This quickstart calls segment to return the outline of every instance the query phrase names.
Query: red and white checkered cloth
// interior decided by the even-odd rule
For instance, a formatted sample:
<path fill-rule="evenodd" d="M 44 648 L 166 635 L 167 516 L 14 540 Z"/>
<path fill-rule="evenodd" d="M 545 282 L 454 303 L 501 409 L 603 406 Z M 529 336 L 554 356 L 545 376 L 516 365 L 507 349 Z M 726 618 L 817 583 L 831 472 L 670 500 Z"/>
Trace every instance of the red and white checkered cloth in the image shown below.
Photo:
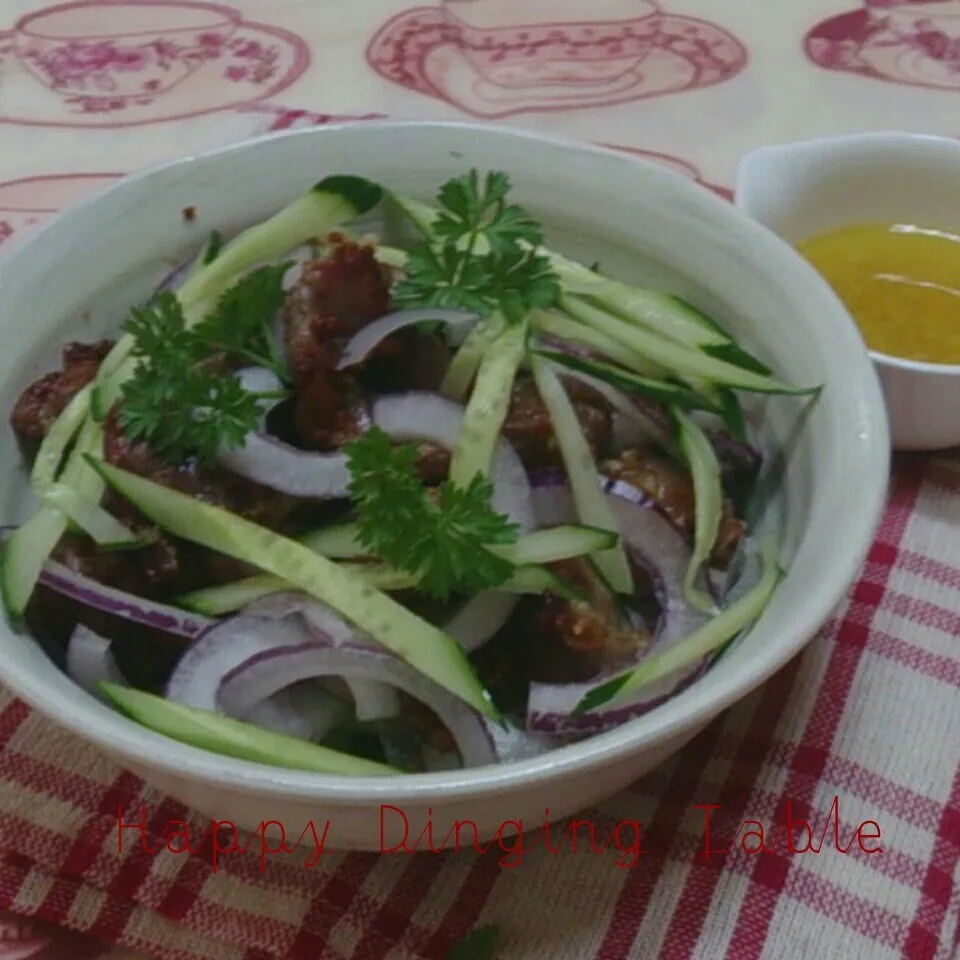
<path fill-rule="evenodd" d="M 595 848 L 584 828 L 574 853 L 568 840 L 525 850 L 518 865 L 496 845 L 485 854 L 324 854 L 310 870 L 302 865 L 313 853 L 269 859 L 262 870 L 259 853 L 222 854 L 214 872 L 209 837 L 197 854 L 170 852 L 158 838 L 149 843 L 163 852 L 147 854 L 132 833 L 119 853 L 117 805 L 136 823 L 144 806 L 153 832 L 161 832 L 174 820 L 189 820 L 196 848 L 207 827 L 175 801 L 151 792 L 89 747 L 0 692 L 0 907 L 166 960 L 443 960 L 451 944 L 479 923 L 501 928 L 501 960 L 625 960 L 629 958 L 943 960 L 957 956 L 960 934 L 960 460 L 914 457 L 897 460 L 887 514 L 858 581 L 843 606 L 798 660 L 715 723 L 678 756 L 581 819 L 594 823 Z M 624 821 L 640 822 L 643 853 L 637 858 L 597 847 Z M 805 829 L 783 830 L 787 815 L 809 824 L 818 852 L 807 850 Z M 710 804 L 710 847 L 732 849 L 705 857 L 705 811 Z M 766 850 L 756 852 L 762 827 Z"/>

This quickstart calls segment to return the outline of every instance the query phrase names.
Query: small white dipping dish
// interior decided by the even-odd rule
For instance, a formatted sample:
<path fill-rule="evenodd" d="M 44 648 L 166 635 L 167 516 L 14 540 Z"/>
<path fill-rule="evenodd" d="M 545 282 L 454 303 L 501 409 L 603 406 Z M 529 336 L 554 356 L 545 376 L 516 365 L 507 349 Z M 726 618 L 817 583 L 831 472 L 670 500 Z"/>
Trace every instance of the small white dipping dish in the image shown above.
<path fill-rule="evenodd" d="M 960 142 L 954 139 L 903 133 L 877 133 L 824 138 L 763 148 L 746 155 L 739 165 L 735 190 L 735 205 L 793 245 L 818 234 L 863 221 L 895 221 L 936 225 L 944 229 L 960 230 Z M 892 446 L 900 450 L 935 450 L 960 445 L 960 366 L 913 361 L 870 351 L 882 382 L 889 415 Z"/>
<path fill-rule="evenodd" d="M 762 434 L 790 450 L 779 502 L 782 561 L 788 573 L 764 614 L 697 683 L 646 715 L 607 733 L 524 761 L 456 771 L 383 778 L 310 774 L 225 757 L 169 739 L 127 719 L 74 684 L 32 639 L 0 620 L 0 682 L 63 727 L 86 739 L 152 784 L 208 815 L 254 831 L 261 822 L 280 821 L 297 837 L 310 821 L 330 823 L 328 848 L 376 850 L 403 840 L 394 812 L 381 835 L 381 806 L 403 810 L 414 841 L 429 821 L 435 836 L 453 844 L 455 820 L 474 822 L 481 837 L 493 837 L 506 821 L 523 821 L 525 829 L 541 828 L 546 810 L 555 821 L 612 795 L 679 749 L 707 724 L 792 660 L 836 608 L 859 570 L 884 507 L 890 456 L 887 420 L 876 372 L 844 308 L 818 273 L 784 242 L 724 200 L 659 166 L 582 144 L 485 125 L 372 122 L 292 132 L 189 157 L 131 176 L 47 222 L 0 259 L 0 410 L 9 412 L 26 383 L 54 366 L 64 341 L 113 335 L 132 305 L 144 300 L 173 265 L 196 253 L 214 228 L 227 235 L 273 214 L 319 180 L 336 172 L 366 176 L 417 199 L 431 200 L 442 183 L 471 169 L 507 171 L 516 197 L 545 227 L 548 245 L 583 262 L 601 261 L 608 274 L 673 290 L 710 314 L 789 383 L 824 386 L 819 404 L 783 397 L 769 403 Z M 0 523 L 18 523 L 33 511 L 14 433 L 6 426 L 0 433 Z M 794 428 L 803 409 L 810 413 L 799 432 Z"/>

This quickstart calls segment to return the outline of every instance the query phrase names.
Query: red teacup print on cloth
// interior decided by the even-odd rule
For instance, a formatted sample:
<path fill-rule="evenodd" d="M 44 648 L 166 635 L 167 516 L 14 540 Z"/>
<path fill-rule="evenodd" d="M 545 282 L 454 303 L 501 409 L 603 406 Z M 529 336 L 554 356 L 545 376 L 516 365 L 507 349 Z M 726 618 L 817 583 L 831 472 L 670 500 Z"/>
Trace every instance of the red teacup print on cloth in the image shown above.
<path fill-rule="evenodd" d="M 0 183 L 0 245 L 41 221 L 64 206 L 80 198 L 87 193 L 106 187 L 123 175 L 118 173 L 82 173 L 78 174 L 50 175 L 18 179 Z"/>
<path fill-rule="evenodd" d="M 390 19 L 376 33 L 367 48 L 367 61 L 379 75 L 411 90 L 450 103 L 466 113 L 485 119 L 518 114 L 610 105 L 707 87 L 736 77 L 747 63 L 747 51 L 737 38 L 710 22 L 666 13 L 652 0 L 598 0 L 588 5 L 571 0 L 543 4 L 532 0 L 444 0 L 441 6 L 412 8 Z"/>
<path fill-rule="evenodd" d="M 109 945 L 67 930 L 56 928 L 44 923 L 23 918 L 0 910 L 0 960 L 93 960 L 107 955 L 112 949 Z"/>
<path fill-rule="evenodd" d="M 927 88 L 960 90 L 960 0 L 865 0 L 864 8 L 830 18 L 816 25 L 805 37 L 805 50 L 810 60 L 823 68 L 854 73 L 869 78 Z"/>
<path fill-rule="evenodd" d="M 21 17 L 11 30 L 0 32 L 0 121 L 32 125 L 117 127 L 192 117 L 226 109 L 277 94 L 299 78 L 311 60 L 308 47 L 299 36 L 274 27 L 245 21 L 235 9 L 220 4 L 171 0 L 81 0 L 39 10 Z"/>

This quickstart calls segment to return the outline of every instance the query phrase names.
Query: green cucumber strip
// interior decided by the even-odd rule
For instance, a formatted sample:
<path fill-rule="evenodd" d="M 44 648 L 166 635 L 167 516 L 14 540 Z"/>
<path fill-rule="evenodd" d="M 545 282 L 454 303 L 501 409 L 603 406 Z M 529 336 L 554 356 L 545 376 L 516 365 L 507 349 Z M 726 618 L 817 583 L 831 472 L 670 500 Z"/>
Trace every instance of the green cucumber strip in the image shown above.
<path fill-rule="evenodd" d="M 485 354 L 497 334 L 489 323 L 481 322 L 474 327 L 460 346 L 452 359 L 440 388 L 440 393 L 453 400 L 462 402 L 467 394 Z"/>
<path fill-rule="evenodd" d="M 68 527 L 68 519 L 62 511 L 41 502 L 40 507 L 29 520 L 16 529 L 4 544 L 0 561 L 0 592 L 7 615 L 13 623 L 20 621 L 32 595 L 44 565 Z M 88 467 L 85 458 L 96 445 L 100 436 L 99 429 L 89 419 L 84 425 L 59 479 L 63 485 L 76 491 L 78 497 L 88 502 L 99 503 L 104 488 L 100 476 Z"/>
<path fill-rule="evenodd" d="M 671 295 L 678 305 L 686 311 L 687 316 L 691 319 L 701 323 L 704 327 L 719 335 L 724 339 L 731 342 L 733 339 L 727 330 L 726 330 L 713 318 L 704 313 L 682 298 L 676 295 Z M 767 373 L 773 373 L 768 370 Z"/>
<path fill-rule="evenodd" d="M 684 385 L 647 378 L 615 365 L 548 350 L 536 349 L 533 354 L 558 365 L 593 376 L 625 391 L 690 409 L 711 409 L 703 399 Z"/>
<path fill-rule="evenodd" d="M 669 369 L 651 361 L 591 326 L 597 314 L 601 314 L 600 322 L 603 322 L 604 311 L 598 307 L 574 297 L 568 297 L 562 302 L 568 314 L 580 327 L 591 331 L 593 343 L 579 338 L 582 342 L 599 350 L 604 355 L 643 376 L 655 380 L 671 380 L 672 375 Z M 703 397 L 711 407 L 718 407 L 717 390 L 712 385 L 688 376 L 687 381 L 689 386 Z M 571 329 L 570 334 L 577 333 Z M 577 337 L 570 337 L 576 341 Z"/>
<path fill-rule="evenodd" d="M 551 563 L 575 558 L 598 550 L 609 549 L 617 544 L 618 535 L 608 530 L 581 525 L 569 524 L 538 531 L 519 537 L 516 542 L 509 544 L 492 544 L 487 546 L 488 550 L 518 567 Z M 356 524 L 343 524 L 324 528 L 301 537 L 300 542 L 315 552 L 332 559 L 356 559 L 370 556 L 360 541 Z"/>
<path fill-rule="evenodd" d="M 136 361 L 131 355 L 135 345 L 135 339 L 132 335 L 125 333 L 117 341 L 113 349 L 101 365 L 96 378 L 91 399 L 91 416 L 100 423 L 104 420 L 114 402 L 119 396 L 121 385 L 135 369 Z"/>
<path fill-rule="evenodd" d="M 657 379 L 666 375 L 666 371 L 607 335 L 572 316 L 539 310 L 533 314 L 533 326 L 540 332 L 556 338 L 585 346 L 624 366 L 643 376 Z"/>
<path fill-rule="evenodd" d="M 578 263 L 569 260 L 556 253 L 546 252 L 547 256 L 566 292 L 590 297 L 628 321 L 643 326 L 676 342 L 696 348 L 709 344 L 730 342 L 727 336 L 705 326 L 699 318 L 691 317 L 686 307 L 669 294 L 638 288 L 603 276 Z"/>
<path fill-rule="evenodd" d="M 93 539 L 103 549 L 124 549 L 140 547 L 140 544 L 135 534 L 95 502 L 87 500 L 80 495 L 77 490 L 62 483 L 55 483 L 45 491 L 43 498 L 45 503 L 61 512 L 80 529 Z"/>
<path fill-rule="evenodd" d="M 369 556 L 369 552 L 361 543 L 358 536 L 358 526 L 354 523 L 345 523 L 318 529 L 298 538 L 302 544 L 318 554 L 333 559 L 355 559 Z"/>
<path fill-rule="evenodd" d="M 581 523 L 616 533 L 618 540 L 616 547 L 595 552 L 593 558 L 607 580 L 618 594 L 632 595 L 634 591 L 632 573 L 623 545 L 620 541 L 617 521 L 603 490 L 592 453 L 580 426 L 575 409 L 561 382 L 545 360 L 533 355 L 532 360 L 533 375 L 541 397 L 553 423 L 556 438 L 569 480 L 573 498 Z"/>
<path fill-rule="evenodd" d="M 70 444 L 81 429 L 87 419 L 93 388 L 89 383 L 75 395 L 53 424 L 41 443 L 31 471 L 30 484 L 33 493 L 39 497 L 54 483 Z"/>
<path fill-rule="evenodd" d="M 708 355 L 763 376 L 772 377 L 772 370 L 737 344 L 720 325 L 676 295 L 642 289 L 617 281 L 604 278 L 578 264 L 572 264 L 555 255 L 550 255 L 552 264 L 559 274 L 563 285 L 569 279 L 568 291 L 588 297 L 625 320 L 638 324 L 679 344 L 701 350 Z"/>
<path fill-rule="evenodd" d="M 356 576 L 298 543 L 231 513 L 89 457 L 89 462 L 109 485 L 163 529 L 178 537 L 247 563 L 286 582 L 334 608 L 363 631 L 486 716 L 499 720 L 498 712 L 457 642 Z"/>
<path fill-rule="evenodd" d="M 616 548 L 620 535 L 613 530 L 592 526 L 568 524 L 538 531 L 519 537 L 515 543 L 488 546 L 489 550 L 519 567 L 553 563 Z"/>
<path fill-rule="evenodd" d="M 736 602 L 686 638 L 675 643 L 661 653 L 650 656 L 630 671 L 605 682 L 590 690 L 576 706 L 572 715 L 580 715 L 605 705 L 613 706 L 615 701 L 694 663 L 724 646 L 760 617 L 785 574 L 778 563 L 776 542 L 771 538 L 766 538 L 762 546 L 762 574 L 757 584 Z"/>
<path fill-rule="evenodd" d="M 185 282 L 177 293 L 180 302 L 186 308 L 218 296 L 232 278 L 255 263 L 274 259 L 315 237 L 326 234 L 339 223 L 351 220 L 367 212 L 379 203 L 383 195 L 382 187 L 368 180 L 356 176 L 334 175 L 321 181 L 270 218 L 244 231 L 223 247 L 218 257 Z"/>
<path fill-rule="evenodd" d="M 689 604 L 702 612 L 710 613 L 714 611 L 713 598 L 696 586 L 697 578 L 711 556 L 718 535 L 723 506 L 723 493 L 720 464 L 712 444 L 699 425 L 676 408 L 668 408 L 675 429 L 678 448 L 691 472 L 695 497 L 693 550 L 683 584 L 684 596 Z"/>
<path fill-rule="evenodd" d="M 586 599 L 583 595 L 563 579 L 545 567 L 532 565 L 517 568 L 506 581 L 493 588 L 501 592 L 529 595 L 536 595 L 552 592 L 568 599 Z M 362 580 L 369 585 L 385 592 L 416 590 L 420 579 L 415 575 L 396 569 L 385 563 L 373 562 L 347 563 L 339 564 L 340 569 Z"/>
<path fill-rule="evenodd" d="M 496 588 L 500 592 L 528 595 L 539 595 L 549 593 L 574 602 L 589 602 L 589 597 L 567 580 L 544 566 L 530 565 L 517 568 L 508 580 Z"/>
<path fill-rule="evenodd" d="M 399 207 L 403 213 L 424 235 L 428 239 L 433 239 L 432 226 L 439 212 L 428 204 L 390 192 L 390 197 Z"/>
<path fill-rule="evenodd" d="M 823 386 L 803 388 L 791 387 L 773 379 L 713 358 L 699 350 L 670 341 L 659 335 L 627 322 L 601 310 L 589 309 L 590 322 L 598 329 L 657 363 L 673 371 L 675 375 L 686 379 L 707 380 L 718 386 L 725 386 L 751 392 L 800 396 L 819 393 Z M 561 307 L 566 310 L 572 307 L 579 310 L 582 321 L 587 312 L 582 308 L 590 306 L 567 298 L 561 298 Z"/>
<path fill-rule="evenodd" d="M 487 477 L 491 468 L 500 438 L 500 434 L 508 413 L 514 381 L 525 355 L 527 328 L 525 323 L 506 327 L 489 346 L 479 366 L 474 386 L 464 412 L 460 433 L 452 453 L 449 479 L 457 486 L 467 488 L 477 473 Z"/>
<path fill-rule="evenodd" d="M 292 585 L 281 579 L 271 575 L 258 575 L 214 587 L 204 588 L 182 595 L 174 600 L 175 605 L 195 613 L 210 617 L 222 616 L 242 609 L 254 602 L 274 594 L 295 589 Z"/>
<path fill-rule="evenodd" d="M 353 776 L 393 776 L 401 774 L 400 770 L 365 758 L 344 753 L 291 736 L 272 732 L 252 724 L 169 700 L 135 689 L 101 681 L 99 686 L 110 702 L 120 711 L 145 727 L 179 742 L 217 754 L 275 767 L 320 773 Z"/>
<path fill-rule="evenodd" d="M 66 531 L 67 519 L 60 511 L 49 507 L 42 507 L 29 520 L 15 530 L 5 542 L 0 553 L 0 584 L 4 608 L 9 619 L 15 623 L 20 621 L 51 551 Z"/>
<path fill-rule="evenodd" d="M 205 616 L 216 617 L 237 611 L 256 601 L 273 594 L 296 589 L 294 585 L 275 576 L 261 575 L 222 585 L 201 589 L 181 596 L 174 601 L 177 606 Z M 531 565 L 518 568 L 508 581 L 495 588 L 500 592 L 527 595 L 553 594 L 572 601 L 583 601 L 587 599 L 576 587 L 544 566 Z M 380 563 L 339 564 L 342 569 L 385 592 L 416 589 L 418 578 Z"/>

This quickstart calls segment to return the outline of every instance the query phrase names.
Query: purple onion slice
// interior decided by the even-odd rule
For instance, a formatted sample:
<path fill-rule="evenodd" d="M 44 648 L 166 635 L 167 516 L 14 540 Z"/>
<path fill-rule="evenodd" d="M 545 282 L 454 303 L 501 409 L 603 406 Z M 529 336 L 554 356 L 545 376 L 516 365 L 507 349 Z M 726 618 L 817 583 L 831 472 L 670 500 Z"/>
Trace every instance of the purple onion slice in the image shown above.
<path fill-rule="evenodd" d="M 317 637 L 313 641 L 256 654 L 226 674 L 220 690 L 220 700 L 229 712 L 241 712 L 251 704 L 261 702 L 293 684 L 325 677 L 340 677 L 346 680 L 372 681 L 391 685 L 414 697 L 432 710 L 454 738 L 464 766 L 475 767 L 497 762 L 497 755 L 487 727 L 480 715 L 394 655 L 371 643 L 338 644 Z"/>
<path fill-rule="evenodd" d="M 46 561 L 38 582 L 46 587 L 81 604 L 128 621 L 178 636 L 193 639 L 204 633 L 215 621 L 177 608 L 154 602 L 96 582 L 54 561 Z"/>
<path fill-rule="evenodd" d="M 691 549 L 686 539 L 666 517 L 657 505 L 638 490 L 624 483 L 607 481 L 607 494 L 625 544 L 633 558 L 650 573 L 661 613 L 650 648 L 640 652 L 636 662 L 661 651 L 692 633 L 710 619 L 689 605 L 684 598 L 682 587 Z M 527 729 L 568 737 L 598 733 L 615 727 L 658 706 L 701 675 L 709 662 L 705 659 L 641 690 L 633 699 L 609 709 L 602 709 L 576 716 L 570 715 L 584 695 L 606 678 L 598 677 L 586 683 L 557 684 L 535 683 L 531 685 L 527 716 Z M 546 487 L 550 494 L 550 508 L 559 513 L 564 509 L 564 491 Z M 566 493 L 571 509 L 573 499 Z"/>

